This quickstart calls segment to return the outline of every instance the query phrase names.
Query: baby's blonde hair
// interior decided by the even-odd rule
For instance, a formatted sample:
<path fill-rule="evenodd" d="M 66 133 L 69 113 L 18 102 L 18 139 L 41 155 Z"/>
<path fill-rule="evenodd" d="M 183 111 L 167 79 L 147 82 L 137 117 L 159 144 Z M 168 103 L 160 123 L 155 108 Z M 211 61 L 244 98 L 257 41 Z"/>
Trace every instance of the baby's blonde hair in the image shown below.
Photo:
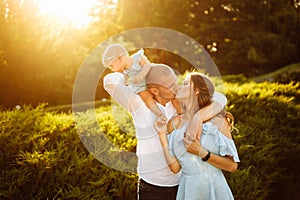
<path fill-rule="evenodd" d="M 104 66 L 105 67 L 109 67 L 110 64 L 114 61 L 121 56 L 129 55 L 128 52 L 124 46 L 118 43 L 114 44 L 112 44 L 107 46 L 103 53 L 102 58 L 102 63 Z"/>

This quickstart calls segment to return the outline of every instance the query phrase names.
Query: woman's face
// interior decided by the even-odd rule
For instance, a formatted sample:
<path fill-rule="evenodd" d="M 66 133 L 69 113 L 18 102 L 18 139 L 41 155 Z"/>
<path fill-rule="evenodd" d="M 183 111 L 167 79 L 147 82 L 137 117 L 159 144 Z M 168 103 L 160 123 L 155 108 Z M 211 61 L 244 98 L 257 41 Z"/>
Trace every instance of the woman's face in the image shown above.
<path fill-rule="evenodd" d="M 178 92 L 176 98 L 180 101 L 182 102 L 184 109 L 188 112 L 192 114 L 199 108 L 197 98 L 194 92 L 194 85 L 190 78 L 190 76 L 187 76 L 183 82 L 183 83 Z"/>
<path fill-rule="evenodd" d="M 190 97 L 193 87 L 193 83 L 191 83 L 191 81 L 190 76 L 187 76 L 183 82 L 184 83 L 180 86 L 176 96 L 179 99 L 185 99 Z"/>

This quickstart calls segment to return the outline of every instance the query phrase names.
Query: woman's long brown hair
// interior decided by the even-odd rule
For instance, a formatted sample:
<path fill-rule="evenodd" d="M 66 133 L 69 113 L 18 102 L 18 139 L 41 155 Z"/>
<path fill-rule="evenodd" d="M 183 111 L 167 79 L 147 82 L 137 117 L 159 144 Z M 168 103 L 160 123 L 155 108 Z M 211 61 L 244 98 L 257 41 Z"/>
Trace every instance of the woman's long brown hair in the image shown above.
<path fill-rule="evenodd" d="M 206 76 L 202 74 L 198 73 L 193 73 L 190 75 L 190 79 L 191 81 L 194 85 L 194 91 L 198 100 L 199 108 L 200 109 L 209 105 L 212 103 L 212 98 L 214 91 L 215 91 L 213 82 Z"/>
<path fill-rule="evenodd" d="M 191 80 L 191 81 L 194 85 L 194 91 L 198 100 L 199 108 L 200 109 L 209 105 L 212 103 L 212 98 L 215 91 L 215 88 L 213 83 L 210 78 L 203 74 L 195 72 L 192 72 L 190 76 Z M 218 113 L 221 115 L 226 118 L 231 130 L 233 129 L 237 129 L 234 126 L 234 118 L 232 114 L 224 109 L 221 113 Z"/>

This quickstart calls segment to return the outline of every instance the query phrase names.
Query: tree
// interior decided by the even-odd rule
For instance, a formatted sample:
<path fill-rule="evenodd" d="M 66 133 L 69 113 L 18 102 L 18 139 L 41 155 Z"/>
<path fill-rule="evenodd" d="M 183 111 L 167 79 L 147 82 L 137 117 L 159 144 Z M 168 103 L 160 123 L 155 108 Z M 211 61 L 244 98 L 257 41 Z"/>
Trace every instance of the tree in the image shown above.
<path fill-rule="evenodd" d="M 195 0 L 181 1 L 155 1 L 145 0 L 143 1 L 121 0 L 118 5 L 119 14 L 119 23 L 126 29 L 141 27 L 154 26 L 168 28 L 182 32 L 192 37 L 205 47 L 219 67 L 222 74 L 235 73 L 257 74 L 268 72 L 294 62 L 299 62 L 299 41 L 298 37 L 299 29 L 299 1 L 293 0 L 264 0 L 256 1 L 246 0 L 242 1 L 236 0 L 205 0 L 199 1 Z"/>
<path fill-rule="evenodd" d="M 247 0 L 243 1 L 233 0 L 228 1 L 220 0 L 211 1 L 207 9 L 196 17 L 192 27 L 196 26 L 197 22 L 201 21 L 203 29 L 192 28 L 193 33 L 199 31 L 197 35 L 204 35 L 208 37 L 205 41 L 210 41 L 208 46 L 218 65 L 223 72 L 255 74 L 268 72 L 279 68 L 285 65 L 295 62 L 299 62 L 299 57 L 297 53 L 299 50 L 299 46 L 297 46 L 297 26 L 299 26 L 299 8 L 294 6 L 293 2 L 284 0 L 277 1 L 273 0 L 259 1 L 253 1 Z M 216 48 L 216 51 L 211 51 L 212 46 Z"/>
<path fill-rule="evenodd" d="M 78 69 L 90 50 L 96 46 L 100 41 L 105 39 L 111 34 L 117 30 L 113 25 L 109 18 L 114 16 L 110 11 L 115 8 L 107 9 L 106 5 L 100 4 L 95 9 L 99 12 L 92 12 L 91 15 L 94 19 L 107 19 L 105 20 L 94 20 L 89 27 L 78 29 L 70 24 L 61 24 L 49 15 L 45 14 L 40 14 L 37 6 L 34 0 L 18 1 L 14 1 L 0 0 L 1 13 L 0 18 L 0 84 L 1 95 L 0 100 L 0 104 L 7 106 L 13 106 L 21 103 L 32 104 L 36 104 L 40 102 L 48 102 L 51 104 L 64 104 L 72 102 L 72 95 L 73 83 Z"/>

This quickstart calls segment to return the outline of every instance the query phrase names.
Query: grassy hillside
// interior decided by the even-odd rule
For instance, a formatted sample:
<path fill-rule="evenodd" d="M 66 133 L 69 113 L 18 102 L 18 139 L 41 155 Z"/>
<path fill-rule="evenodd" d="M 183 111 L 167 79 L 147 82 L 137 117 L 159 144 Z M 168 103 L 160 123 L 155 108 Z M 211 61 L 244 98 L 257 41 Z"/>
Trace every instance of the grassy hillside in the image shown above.
<path fill-rule="evenodd" d="M 80 116 L 80 125 L 74 121 L 73 113 L 62 113 L 47 110 L 43 105 L 33 108 L 29 106 L 23 106 L 19 109 L 0 111 L 0 199 L 136 199 L 136 188 L 137 174 L 115 170 L 96 159 L 82 143 L 90 140 L 89 147 L 96 151 L 97 144 L 106 138 L 118 149 L 106 148 L 112 162 L 123 164 L 121 160 L 111 152 L 133 151 L 136 144 L 131 118 L 128 113 L 121 110 L 113 110 L 110 104 L 97 108 L 95 113 L 88 111 Z M 300 175 L 299 167 L 300 155 L 300 123 L 300 82 L 291 82 L 287 84 L 264 82 L 257 83 L 242 76 L 233 76 L 224 84 L 229 102 L 227 109 L 232 112 L 236 119 L 236 126 L 239 131 L 233 133 L 240 157 L 241 162 L 236 173 L 225 173 L 236 200 L 257 199 L 275 200 L 287 198 L 293 200 L 299 199 Z M 99 126 L 95 126 L 95 122 L 89 119 L 95 114 Z M 104 133 L 104 137 L 98 140 L 100 133 Z M 137 159 L 133 159 L 127 162 L 135 163 Z M 86 133 L 83 137 L 82 133 Z"/>
<path fill-rule="evenodd" d="M 299 107 L 300 99 L 300 83 L 295 83 L 283 84 L 264 82 L 261 83 L 250 82 L 242 84 L 225 84 L 227 92 L 228 104 L 229 109 L 234 115 L 237 121 L 237 125 L 239 132 L 235 137 L 235 139 L 241 159 L 240 167 L 238 172 L 231 174 L 231 178 L 230 182 L 237 199 L 284 199 L 288 197 L 291 199 L 298 199 L 299 197 L 297 190 L 300 186 L 299 182 L 300 174 L 299 167 L 300 161 L 300 136 L 299 132 L 300 128 L 300 111 Z"/>
<path fill-rule="evenodd" d="M 276 82 L 287 83 L 291 81 L 292 80 L 296 81 L 300 81 L 300 63 L 295 63 L 297 64 L 292 64 L 284 67 L 273 72 L 259 76 L 253 78 L 254 81 L 259 82 L 267 81 L 272 82 Z"/>

